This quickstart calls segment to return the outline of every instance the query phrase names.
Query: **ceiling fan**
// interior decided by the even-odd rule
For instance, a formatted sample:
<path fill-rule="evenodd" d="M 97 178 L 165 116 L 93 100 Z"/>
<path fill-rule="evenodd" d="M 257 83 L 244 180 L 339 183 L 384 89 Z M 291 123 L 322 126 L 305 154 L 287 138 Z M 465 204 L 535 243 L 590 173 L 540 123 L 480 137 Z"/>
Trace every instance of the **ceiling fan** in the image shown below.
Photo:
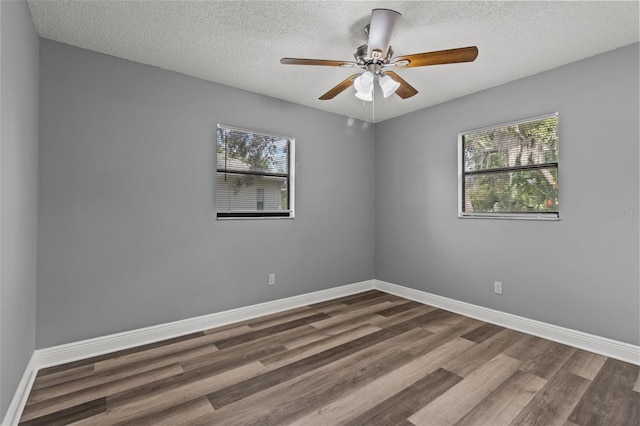
<path fill-rule="evenodd" d="M 385 98 L 395 93 L 403 99 L 409 98 L 419 93 L 416 89 L 394 72 L 386 69 L 391 68 L 409 68 L 452 63 L 473 62 L 478 54 L 478 48 L 474 46 L 393 57 L 393 51 L 390 45 L 390 40 L 397 21 L 401 13 L 388 9 L 373 9 L 370 22 L 365 28 L 365 32 L 368 36 L 368 43 L 358 47 L 354 53 L 355 61 L 346 61 L 315 59 L 291 58 L 282 58 L 279 63 L 287 65 L 310 65 L 358 68 L 366 70 L 352 75 L 321 96 L 319 100 L 330 100 L 348 88 L 353 85 L 356 90 L 356 97 L 365 101 L 373 101 L 373 82 L 376 78 Z"/>

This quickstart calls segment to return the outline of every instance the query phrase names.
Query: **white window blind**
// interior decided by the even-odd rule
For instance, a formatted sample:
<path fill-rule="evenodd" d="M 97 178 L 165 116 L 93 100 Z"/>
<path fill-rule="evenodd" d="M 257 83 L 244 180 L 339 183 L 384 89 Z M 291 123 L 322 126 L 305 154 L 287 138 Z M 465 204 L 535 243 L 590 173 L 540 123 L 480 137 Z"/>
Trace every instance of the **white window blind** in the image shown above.
<path fill-rule="evenodd" d="M 559 215 L 558 188 L 558 113 L 526 120 L 459 133 L 459 217 L 550 219 L 557 219 Z"/>
<path fill-rule="evenodd" d="M 216 185 L 216 209 L 218 218 L 293 217 L 294 209 L 293 185 L 294 139 L 287 137 L 240 129 L 228 126 L 218 125 L 216 151 L 217 162 Z"/>

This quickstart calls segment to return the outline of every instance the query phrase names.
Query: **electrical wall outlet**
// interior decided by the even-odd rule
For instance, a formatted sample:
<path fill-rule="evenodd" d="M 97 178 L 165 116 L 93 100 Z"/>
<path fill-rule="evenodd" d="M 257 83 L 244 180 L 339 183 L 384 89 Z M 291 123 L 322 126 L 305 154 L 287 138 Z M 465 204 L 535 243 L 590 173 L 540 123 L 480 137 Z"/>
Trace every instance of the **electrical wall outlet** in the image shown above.
<path fill-rule="evenodd" d="M 502 282 L 495 281 L 494 284 L 494 292 L 495 294 L 499 294 L 501 295 L 503 291 Z"/>
<path fill-rule="evenodd" d="M 268 279 L 268 285 L 274 285 L 275 283 L 275 274 L 269 274 Z"/>

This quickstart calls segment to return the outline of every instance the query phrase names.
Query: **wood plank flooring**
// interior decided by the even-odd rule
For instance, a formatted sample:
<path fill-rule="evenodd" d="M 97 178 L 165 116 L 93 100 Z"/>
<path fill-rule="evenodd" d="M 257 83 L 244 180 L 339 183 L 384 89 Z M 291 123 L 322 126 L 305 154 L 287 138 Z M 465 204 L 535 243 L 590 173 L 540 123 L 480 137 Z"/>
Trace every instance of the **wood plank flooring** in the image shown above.
<path fill-rule="evenodd" d="M 604 425 L 640 425 L 640 367 L 373 290 L 194 334 L 40 370 L 30 394 L 19 425 L 349 425 L 353 426 L 388 425 Z"/>

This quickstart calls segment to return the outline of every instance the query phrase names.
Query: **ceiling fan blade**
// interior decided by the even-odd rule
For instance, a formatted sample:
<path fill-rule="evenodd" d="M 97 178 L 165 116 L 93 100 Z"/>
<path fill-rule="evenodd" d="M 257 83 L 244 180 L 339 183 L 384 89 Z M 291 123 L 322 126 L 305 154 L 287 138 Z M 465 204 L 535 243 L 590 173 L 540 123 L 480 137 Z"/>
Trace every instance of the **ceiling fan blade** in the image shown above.
<path fill-rule="evenodd" d="M 402 15 L 398 12 L 388 9 L 373 9 L 369 29 L 369 35 L 367 56 L 371 58 L 375 58 L 373 51 L 380 51 L 380 58 L 383 59 L 387 56 L 391 38 L 396 24 L 397 18 Z"/>
<path fill-rule="evenodd" d="M 346 61 L 328 60 L 316 59 L 290 58 L 282 58 L 280 61 L 281 64 L 292 65 L 308 65 L 325 66 L 348 67 L 354 67 L 358 65 L 354 62 Z"/>
<path fill-rule="evenodd" d="M 394 92 L 403 99 L 406 99 L 413 96 L 419 92 L 415 88 L 408 83 L 397 74 L 391 71 L 385 71 L 385 74 L 389 75 L 392 79 L 400 83 L 400 87 Z"/>
<path fill-rule="evenodd" d="M 332 99 L 339 94 L 351 86 L 356 77 L 357 77 L 361 74 L 354 74 L 343 81 L 331 89 L 319 98 L 321 100 L 328 100 Z"/>
<path fill-rule="evenodd" d="M 478 54 L 478 50 L 476 46 L 468 47 L 421 53 L 396 57 L 393 60 L 391 65 L 396 64 L 396 66 L 405 68 L 425 66 L 444 64 L 466 62 L 473 62 L 476 58 Z M 405 65 L 401 62 L 405 62 L 409 62 Z"/>

